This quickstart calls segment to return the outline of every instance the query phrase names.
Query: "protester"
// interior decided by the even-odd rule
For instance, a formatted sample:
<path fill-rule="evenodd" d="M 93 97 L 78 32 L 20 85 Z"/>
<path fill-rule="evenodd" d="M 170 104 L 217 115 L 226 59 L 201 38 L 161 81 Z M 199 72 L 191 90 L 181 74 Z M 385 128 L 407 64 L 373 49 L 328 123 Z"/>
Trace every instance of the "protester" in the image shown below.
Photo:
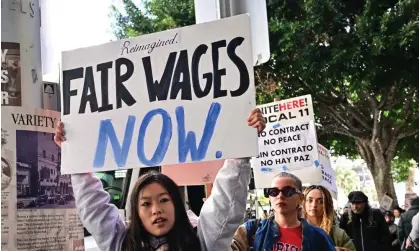
<path fill-rule="evenodd" d="M 397 225 L 398 225 L 400 218 L 401 214 L 405 212 L 403 209 L 398 206 L 397 206 L 393 209 L 394 217 L 395 215 L 395 219 L 394 223 Z"/>
<path fill-rule="evenodd" d="M 130 199 L 131 203 L 131 217 L 129 225 L 125 225 L 120 216 L 117 208 L 109 203 L 110 197 L 108 193 L 104 191 L 100 180 L 92 174 L 78 174 L 72 175 L 72 183 L 79 215 L 83 224 L 95 239 L 101 251 L 113 251 L 117 250 L 126 251 L 156 251 L 169 250 L 196 251 L 214 251 L 229 250 L 234 232 L 242 221 L 245 210 L 247 190 L 250 179 L 250 169 L 249 158 L 243 159 L 227 160 L 215 179 L 211 195 L 203 205 L 198 224 L 198 237 L 194 232 L 188 218 L 178 187 L 170 178 L 163 174 L 155 172 L 149 172 L 140 177 L 135 185 Z M 254 109 L 249 117 L 247 125 L 257 128 L 259 132 L 263 131 L 265 124 L 264 119 L 259 109 Z M 62 142 L 66 140 L 64 136 L 64 125 L 60 122 L 56 129 L 54 140 L 60 147 Z"/>
<path fill-rule="evenodd" d="M 297 216 L 300 205 L 303 200 L 301 179 L 292 174 L 283 172 L 278 174 L 273 180 L 271 186 L 267 191 L 274 209 L 275 213 L 274 217 L 270 217 L 260 222 L 256 221 L 249 221 L 238 228 L 234 236 L 233 242 L 230 250 L 239 251 L 247 251 L 251 249 L 257 251 L 267 250 L 278 251 L 284 250 L 307 251 L 330 251 L 335 249 L 329 236 L 321 228 L 315 227 L 309 224 L 303 219 L 298 219 Z"/>
<path fill-rule="evenodd" d="M 393 212 L 391 211 L 386 211 L 384 215 L 385 215 L 385 220 L 388 226 L 390 234 L 391 241 L 392 251 L 399 251 L 401 246 L 399 243 L 397 230 L 397 226 L 394 222 L 395 218 Z"/>
<path fill-rule="evenodd" d="M 402 245 L 402 248 L 404 248 L 408 236 L 412 230 L 412 220 L 414 216 L 418 213 L 419 213 L 419 196 L 411 201 L 409 210 L 402 214 L 398 225 L 398 235 L 399 241 Z"/>
<path fill-rule="evenodd" d="M 352 251 L 356 251 L 355 247 L 352 241 L 345 231 L 340 228 L 336 225 L 334 208 L 333 207 L 333 201 L 330 193 L 325 187 L 313 185 L 305 189 L 304 193 L 303 212 L 303 216 L 309 224 L 322 228 L 331 238 L 335 247 L 338 251 L 342 250 L 343 251 L 349 250 Z"/>
<path fill-rule="evenodd" d="M 354 243 L 357 251 L 370 251 L 374 250 L 385 251 L 389 251 L 391 246 L 389 229 L 388 228 L 383 215 L 379 209 L 373 209 L 368 203 L 368 198 L 362 191 L 353 191 L 348 196 L 350 204 L 350 208 L 349 212 L 342 215 L 339 226 L 350 236 Z"/>
<path fill-rule="evenodd" d="M 416 250 L 419 250 L 419 213 L 418 213 L 413 217 L 412 222 L 412 229 L 407 240 L 407 244 L 406 247 L 412 247 L 412 249 L 416 248 Z"/>
<path fill-rule="evenodd" d="M 262 213 L 261 219 L 267 219 L 268 218 L 268 214 L 267 210 L 263 210 L 263 215 Z"/>

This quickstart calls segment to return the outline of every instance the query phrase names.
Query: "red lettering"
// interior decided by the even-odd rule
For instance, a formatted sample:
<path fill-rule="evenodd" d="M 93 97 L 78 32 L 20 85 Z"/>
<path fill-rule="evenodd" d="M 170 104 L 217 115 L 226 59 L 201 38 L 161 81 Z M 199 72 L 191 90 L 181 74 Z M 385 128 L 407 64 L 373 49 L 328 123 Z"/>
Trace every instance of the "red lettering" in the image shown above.
<path fill-rule="evenodd" d="M 300 107 L 304 107 L 305 105 L 305 100 L 304 99 L 300 99 L 299 102 Z"/>
<path fill-rule="evenodd" d="M 280 104 L 282 103 L 278 104 L 279 105 L 279 109 L 280 111 L 288 109 L 286 108 L 286 104 Z"/>
<path fill-rule="evenodd" d="M 304 107 L 306 104 L 304 99 L 300 99 L 298 100 L 294 100 L 284 103 L 282 103 L 278 104 L 279 110 L 280 111 L 287 110 L 295 108 Z"/>

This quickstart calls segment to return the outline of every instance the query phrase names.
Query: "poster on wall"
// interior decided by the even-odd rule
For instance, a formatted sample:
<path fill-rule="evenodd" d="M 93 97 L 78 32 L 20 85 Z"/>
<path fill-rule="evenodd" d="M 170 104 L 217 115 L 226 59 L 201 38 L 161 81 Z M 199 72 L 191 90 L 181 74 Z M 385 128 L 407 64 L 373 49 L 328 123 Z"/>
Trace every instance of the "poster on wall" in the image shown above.
<path fill-rule="evenodd" d="M 276 174 L 282 172 L 290 172 L 296 175 L 301 179 L 303 183 L 319 183 L 322 179 L 321 172 L 318 171 L 319 166 L 313 165 L 318 161 L 317 140 L 317 136 L 314 121 L 314 114 L 311 94 L 258 106 L 262 111 L 267 123 L 266 128 L 263 132 L 259 134 L 259 152 L 258 156 L 252 159 L 252 166 L 254 170 L 255 184 L 255 188 L 267 188 Z"/>
<path fill-rule="evenodd" d="M 251 111 L 256 107 L 250 29 L 250 20 L 248 15 L 241 15 L 221 20 L 170 30 L 62 53 L 62 120 L 66 127 L 67 141 L 63 143 L 63 173 L 68 174 L 154 166 L 169 165 L 234 158 L 256 156 L 258 152 L 257 131 L 247 125 L 247 119 Z"/>
<path fill-rule="evenodd" d="M 83 227 L 76 211 L 75 200 L 72 188 L 70 175 L 61 175 L 61 152 L 59 147 L 54 143 L 53 138 L 55 130 L 54 126 L 59 119 L 60 114 L 54 111 L 16 107 L 2 107 L 1 139 L 2 163 L 1 212 L 1 250 L 14 251 L 52 250 L 75 251 L 84 251 L 84 236 Z"/>
<path fill-rule="evenodd" d="M 21 85 L 21 72 L 20 51 L 20 47 L 19 43 L 1 42 L 1 82 L 2 106 L 22 106 Z"/>

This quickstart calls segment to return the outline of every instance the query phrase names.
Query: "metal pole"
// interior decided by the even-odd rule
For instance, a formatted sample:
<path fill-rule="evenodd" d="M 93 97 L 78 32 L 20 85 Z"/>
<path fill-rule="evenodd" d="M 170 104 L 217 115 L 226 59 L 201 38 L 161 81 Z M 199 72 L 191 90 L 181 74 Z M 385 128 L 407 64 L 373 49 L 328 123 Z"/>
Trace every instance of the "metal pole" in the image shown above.
<path fill-rule="evenodd" d="M 230 17 L 234 15 L 232 12 L 231 5 L 231 1 L 229 0 L 219 0 L 219 6 L 220 14 L 220 18 L 225 18 Z"/>

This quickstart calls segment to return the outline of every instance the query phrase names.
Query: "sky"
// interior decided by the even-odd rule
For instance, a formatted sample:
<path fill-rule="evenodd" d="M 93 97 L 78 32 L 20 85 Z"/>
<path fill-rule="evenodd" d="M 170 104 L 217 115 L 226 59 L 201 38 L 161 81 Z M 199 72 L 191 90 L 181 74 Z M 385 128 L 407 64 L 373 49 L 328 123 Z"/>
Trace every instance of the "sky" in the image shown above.
<path fill-rule="evenodd" d="M 119 9 L 122 5 L 120 0 L 73 0 L 69 1 L 59 0 L 41 0 L 41 43 L 43 74 L 48 74 L 57 78 L 59 71 L 58 65 L 61 59 L 61 52 L 63 51 L 105 43 L 115 39 L 111 30 L 110 6 L 114 3 Z"/>

